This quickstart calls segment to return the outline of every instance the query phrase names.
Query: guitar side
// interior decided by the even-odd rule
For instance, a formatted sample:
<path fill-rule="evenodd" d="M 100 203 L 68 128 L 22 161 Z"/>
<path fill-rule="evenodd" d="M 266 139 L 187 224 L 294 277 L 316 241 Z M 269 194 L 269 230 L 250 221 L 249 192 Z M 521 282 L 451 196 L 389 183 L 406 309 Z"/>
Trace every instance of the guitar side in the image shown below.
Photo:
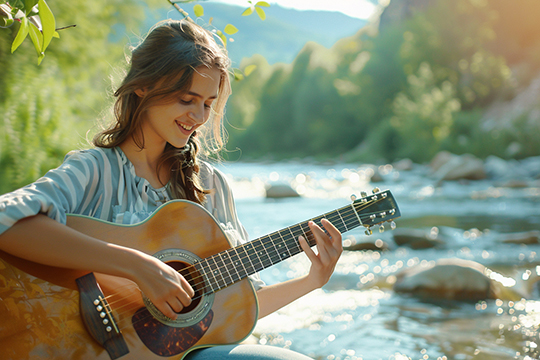
<path fill-rule="evenodd" d="M 79 297 L 75 280 L 85 274 L 84 272 L 45 266 L 14 257 L 0 252 L 0 350 L 0 359 L 48 358 L 91 359 L 109 359 L 107 352 L 88 334 L 80 316 Z M 240 342 L 248 336 L 254 328 L 258 314 L 256 293 L 247 278 L 216 293 L 212 307 L 213 316 L 203 336 L 190 349 L 179 352 L 174 342 L 164 345 L 172 347 L 166 356 L 153 353 L 142 341 L 153 341 L 153 337 L 174 334 L 174 328 L 160 327 L 158 335 L 151 332 L 138 334 L 132 323 L 133 316 L 144 306 L 139 289 L 135 284 L 126 279 L 102 274 L 95 274 L 98 284 L 111 305 L 112 312 L 126 342 L 130 352 L 120 359 L 181 359 L 188 352 L 198 347 Z M 117 225 L 81 216 L 68 216 L 68 226 L 91 236 L 119 245 L 134 248 L 150 254 L 166 249 L 183 249 L 204 258 L 230 248 L 230 244 L 217 223 L 202 207 L 186 201 L 176 200 L 164 205 L 145 221 L 136 225 Z"/>

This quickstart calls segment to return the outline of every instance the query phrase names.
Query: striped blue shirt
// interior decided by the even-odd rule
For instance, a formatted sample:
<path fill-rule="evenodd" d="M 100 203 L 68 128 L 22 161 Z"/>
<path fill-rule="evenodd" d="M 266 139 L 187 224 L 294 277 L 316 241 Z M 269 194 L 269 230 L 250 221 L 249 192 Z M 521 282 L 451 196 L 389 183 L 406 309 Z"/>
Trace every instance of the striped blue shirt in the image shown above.
<path fill-rule="evenodd" d="M 164 201 L 172 199 L 168 185 L 158 189 L 153 188 L 147 180 L 136 175 L 134 166 L 120 148 L 99 148 L 70 152 L 59 167 L 48 172 L 34 183 L 9 193 L 0 196 L 0 235 L 20 219 L 42 213 L 59 222 L 65 224 L 67 214 L 85 215 L 115 223 L 133 224 L 146 220 Z M 204 188 L 213 190 L 204 206 L 215 218 L 227 236 L 232 245 L 236 246 L 248 240 L 247 232 L 238 220 L 231 190 L 221 172 L 205 162 L 201 162 L 200 174 Z M 257 288 L 264 284 L 258 277 L 252 277 L 252 281 Z"/>

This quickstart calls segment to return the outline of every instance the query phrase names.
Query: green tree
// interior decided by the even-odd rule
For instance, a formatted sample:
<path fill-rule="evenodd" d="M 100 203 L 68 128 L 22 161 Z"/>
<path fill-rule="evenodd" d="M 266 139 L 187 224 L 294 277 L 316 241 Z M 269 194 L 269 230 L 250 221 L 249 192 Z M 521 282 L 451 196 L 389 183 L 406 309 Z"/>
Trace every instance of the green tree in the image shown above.
<path fill-rule="evenodd" d="M 47 49 L 47 54 L 39 67 L 36 63 L 34 44 L 30 41 L 23 41 L 15 52 L 11 54 L 11 45 L 18 29 L 15 25 L 6 29 L 0 29 L 0 63 L 2 75 L 0 79 L 0 112 L 4 115 L 0 124 L 1 141 L 0 146 L 0 191 L 5 192 L 24 185 L 34 180 L 48 169 L 60 164 L 66 152 L 83 144 L 88 130 L 108 105 L 107 93 L 111 86 L 110 74 L 120 70 L 114 67 L 122 62 L 128 40 L 123 33 L 137 33 L 140 22 L 145 16 L 144 8 L 135 0 L 98 0 L 91 2 L 76 0 L 59 0 L 50 4 L 58 26 L 76 25 L 76 27 L 59 31 L 61 39 L 52 42 Z M 152 0 L 150 5 L 163 4 L 160 0 Z"/>

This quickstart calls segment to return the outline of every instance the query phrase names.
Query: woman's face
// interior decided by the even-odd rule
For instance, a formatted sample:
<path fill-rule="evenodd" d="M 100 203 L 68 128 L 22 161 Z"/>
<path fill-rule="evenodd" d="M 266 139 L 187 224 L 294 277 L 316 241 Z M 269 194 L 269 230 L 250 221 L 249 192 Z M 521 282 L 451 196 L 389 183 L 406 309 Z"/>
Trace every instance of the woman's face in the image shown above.
<path fill-rule="evenodd" d="M 199 67 L 194 74 L 191 87 L 188 92 L 174 99 L 168 99 L 149 106 L 143 115 L 142 129 L 144 136 L 145 144 L 145 148 L 156 146 L 162 148 L 168 143 L 177 148 L 184 147 L 195 130 L 201 126 L 208 120 L 213 102 L 217 98 L 220 84 L 221 72 L 216 69 L 209 69 L 205 67 Z"/>

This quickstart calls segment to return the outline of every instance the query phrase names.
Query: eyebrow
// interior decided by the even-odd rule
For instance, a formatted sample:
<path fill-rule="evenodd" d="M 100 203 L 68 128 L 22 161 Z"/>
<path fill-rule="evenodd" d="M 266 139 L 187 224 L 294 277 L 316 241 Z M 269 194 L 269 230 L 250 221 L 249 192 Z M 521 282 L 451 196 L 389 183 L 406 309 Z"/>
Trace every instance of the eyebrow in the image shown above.
<path fill-rule="evenodd" d="M 203 98 L 203 96 L 197 93 L 190 91 L 186 94 L 193 96 L 201 98 Z M 215 95 L 208 98 L 209 99 L 217 99 L 218 95 Z"/>

